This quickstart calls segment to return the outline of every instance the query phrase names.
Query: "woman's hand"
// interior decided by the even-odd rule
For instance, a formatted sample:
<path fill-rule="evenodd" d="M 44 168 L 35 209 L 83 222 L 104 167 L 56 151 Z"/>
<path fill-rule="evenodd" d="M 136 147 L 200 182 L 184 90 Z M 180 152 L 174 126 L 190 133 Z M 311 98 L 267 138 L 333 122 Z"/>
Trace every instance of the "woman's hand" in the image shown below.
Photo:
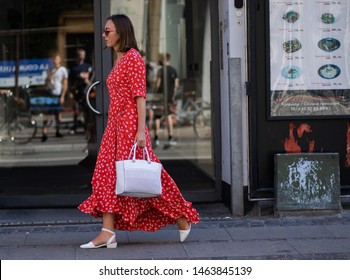
<path fill-rule="evenodd" d="M 141 148 L 145 147 L 146 143 L 145 131 L 137 131 L 134 142 L 137 143 L 138 148 L 139 147 L 143 147 Z"/>
<path fill-rule="evenodd" d="M 65 96 L 63 95 L 61 95 L 60 98 L 60 104 L 63 105 L 65 100 Z"/>

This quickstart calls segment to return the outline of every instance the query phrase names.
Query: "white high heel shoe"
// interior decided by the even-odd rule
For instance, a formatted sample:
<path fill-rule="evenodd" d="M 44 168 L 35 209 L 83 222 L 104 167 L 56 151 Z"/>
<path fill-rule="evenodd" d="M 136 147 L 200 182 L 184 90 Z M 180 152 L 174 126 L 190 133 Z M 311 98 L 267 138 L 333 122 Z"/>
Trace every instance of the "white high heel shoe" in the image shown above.
<path fill-rule="evenodd" d="M 188 236 L 191 230 L 191 223 L 188 224 L 190 225 L 189 229 L 185 230 L 179 230 L 180 236 L 180 242 L 184 242 Z"/>
<path fill-rule="evenodd" d="M 91 241 L 88 243 L 81 245 L 80 248 L 87 249 L 94 249 L 103 247 L 112 248 L 116 248 L 117 246 L 117 242 L 112 242 L 115 237 L 115 233 L 112 231 L 105 228 L 103 228 L 100 230 L 113 234 L 108 240 L 107 242 L 99 245 L 96 245 Z"/>

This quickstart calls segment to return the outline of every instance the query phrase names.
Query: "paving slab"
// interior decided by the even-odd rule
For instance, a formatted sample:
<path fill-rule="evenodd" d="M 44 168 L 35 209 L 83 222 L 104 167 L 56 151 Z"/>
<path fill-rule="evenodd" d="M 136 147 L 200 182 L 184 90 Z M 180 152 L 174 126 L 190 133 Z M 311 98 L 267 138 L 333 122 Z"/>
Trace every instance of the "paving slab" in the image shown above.
<path fill-rule="evenodd" d="M 97 260 L 106 259 L 115 260 L 120 259 L 127 260 L 131 259 L 138 260 L 149 259 L 147 260 L 158 259 L 185 259 L 188 257 L 182 245 L 179 242 L 173 243 L 118 243 L 118 248 L 114 249 L 103 249 L 99 250 L 95 249 L 90 250 L 82 249 L 77 249 L 76 255 L 76 259 L 82 260 L 87 259 L 93 259 Z"/>
<path fill-rule="evenodd" d="M 323 239 L 321 238 L 319 239 L 289 240 L 287 241 L 295 250 L 301 254 L 316 254 L 328 253 L 326 254 L 335 253 L 350 253 L 350 239 L 334 239 L 336 238 L 330 239 Z"/>
<path fill-rule="evenodd" d="M 185 243 L 184 246 L 189 258 L 213 258 L 248 257 L 253 257 L 271 255 L 295 254 L 299 253 L 295 249 L 285 241 L 280 240 L 276 241 L 265 240 L 263 241 L 249 241 L 241 242 L 237 241 L 227 242 L 204 242 L 199 244 L 193 243 Z"/>
<path fill-rule="evenodd" d="M 335 237 L 340 238 L 350 238 L 350 224 L 337 224 L 335 225 L 327 225 L 325 226 L 329 232 L 331 232 Z"/>
<path fill-rule="evenodd" d="M 128 232 L 127 234 L 128 238 L 128 242 L 133 243 L 145 243 L 169 242 L 173 242 L 178 241 L 179 237 L 179 235 L 178 231 L 174 230 L 160 230 L 157 232 L 148 232 L 138 231 Z M 119 230 L 117 233 L 118 239 L 119 241 Z"/>
<path fill-rule="evenodd" d="M 42 224 L 51 224 L 74 223 L 78 223 L 76 222 L 85 223 L 89 222 L 92 223 L 100 223 L 102 220 L 83 213 L 79 209 L 71 208 L 65 209 L 0 209 L 0 218 L 1 224 L 7 223 L 10 224 L 31 224 L 35 223 L 39 225 Z"/>
<path fill-rule="evenodd" d="M 27 238 L 27 234 L 24 232 L 13 232 L 3 233 L 3 231 L 0 235 L 1 236 L 0 241 L 0 246 L 7 246 L 11 245 L 20 246 L 24 246 Z"/>
<path fill-rule="evenodd" d="M 322 237 L 326 238 L 328 237 L 330 238 L 334 236 L 325 226 L 282 226 L 268 227 L 242 228 L 227 228 L 227 232 L 229 233 L 233 240 L 259 240 L 288 239 L 314 238 Z"/>
<path fill-rule="evenodd" d="M 0 259 L 3 260 L 72 260 L 76 259 L 76 248 L 71 246 L 64 246 L 58 245 L 60 246 L 23 246 L 19 247 L 15 246 L 7 247 L 1 247 L 0 254 Z"/>

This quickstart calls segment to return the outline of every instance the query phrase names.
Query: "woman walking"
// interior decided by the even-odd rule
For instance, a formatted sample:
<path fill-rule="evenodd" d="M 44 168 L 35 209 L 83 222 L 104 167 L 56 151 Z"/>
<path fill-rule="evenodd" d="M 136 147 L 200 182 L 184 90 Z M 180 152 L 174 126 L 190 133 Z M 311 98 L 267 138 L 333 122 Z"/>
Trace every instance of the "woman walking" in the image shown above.
<path fill-rule="evenodd" d="M 199 223 L 199 215 L 190 202 L 186 201 L 181 194 L 175 182 L 163 168 L 161 176 L 162 182 L 162 193 L 161 197 L 145 198 L 138 198 L 123 196 L 117 196 L 115 192 L 116 178 L 115 162 L 127 159 L 132 146 L 137 143 L 137 157 L 142 158 L 142 148 L 146 147 L 149 152 L 152 161 L 159 162 L 152 149 L 149 131 L 146 126 L 146 75 L 145 64 L 139 52 L 135 37 L 132 23 L 126 15 L 111 15 L 106 21 L 103 36 L 107 46 L 113 49 L 116 55 L 113 67 L 106 81 L 110 98 L 110 104 L 108 112 L 108 122 L 102 140 L 92 180 L 93 191 L 91 196 L 78 207 L 81 211 L 103 219 L 102 229 L 96 238 L 88 243 L 81 245 L 81 248 L 98 248 L 102 247 L 113 248 L 117 247 L 117 240 L 114 229 L 132 231 L 138 230 L 149 231 L 155 231 L 170 224 L 177 224 L 179 229 L 181 243 L 186 239 L 191 229 L 191 223 Z"/>

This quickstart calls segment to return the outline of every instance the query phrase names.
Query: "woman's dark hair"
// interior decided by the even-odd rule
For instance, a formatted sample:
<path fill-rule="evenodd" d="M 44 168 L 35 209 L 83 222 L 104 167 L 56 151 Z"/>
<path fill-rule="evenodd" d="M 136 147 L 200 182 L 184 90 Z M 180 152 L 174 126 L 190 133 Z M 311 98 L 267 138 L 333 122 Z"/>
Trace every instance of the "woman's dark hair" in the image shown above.
<path fill-rule="evenodd" d="M 122 14 L 118 14 L 110 16 L 106 19 L 108 20 L 112 20 L 116 28 L 116 32 L 119 34 L 120 38 L 119 40 L 120 46 L 118 51 L 125 52 L 126 52 L 132 48 L 137 49 L 135 50 L 139 51 L 136 40 L 133 25 L 130 19 L 126 15 Z"/>

